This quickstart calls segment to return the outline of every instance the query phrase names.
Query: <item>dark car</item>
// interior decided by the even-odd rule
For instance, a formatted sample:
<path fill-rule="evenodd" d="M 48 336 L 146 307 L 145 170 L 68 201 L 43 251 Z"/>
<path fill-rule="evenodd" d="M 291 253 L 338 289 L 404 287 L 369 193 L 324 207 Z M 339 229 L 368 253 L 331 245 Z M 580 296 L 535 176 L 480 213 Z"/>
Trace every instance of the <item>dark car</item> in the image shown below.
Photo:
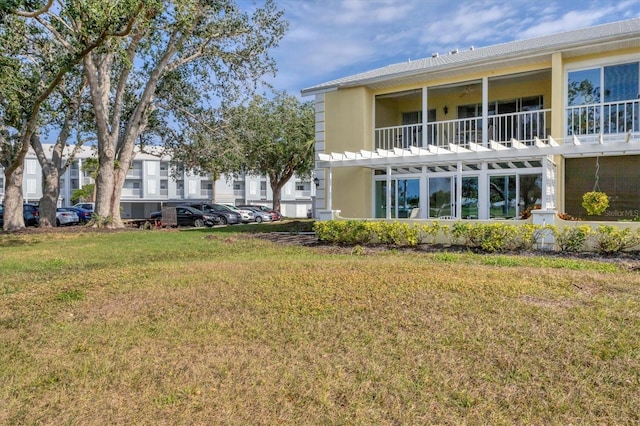
<path fill-rule="evenodd" d="M 241 223 L 241 219 L 240 215 L 227 207 L 223 205 L 212 203 L 188 203 L 187 205 L 194 208 L 198 209 L 206 213 L 208 213 L 217 217 L 220 224 L 224 225 L 229 224 L 236 224 Z"/>
<path fill-rule="evenodd" d="M 86 209 L 78 207 L 63 207 L 68 210 L 75 211 L 77 214 L 80 220 L 80 222 L 85 224 L 91 219 L 93 212 L 93 211 Z"/>
<path fill-rule="evenodd" d="M 25 226 L 37 226 L 39 223 L 39 209 L 36 204 L 24 203 L 23 206 L 23 217 Z M 0 229 L 3 228 L 4 222 L 4 207 L 0 205 Z"/>
<path fill-rule="evenodd" d="M 25 226 L 37 226 L 39 223 L 39 208 L 37 204 L 24 203 L 23 206 L 23 214 Z"/>
<path fill-rule="evenodd" d="M 277 221 L 282 219 L 282 215 L 277 211 L 265 206 L 261 205 L 239 205 L 236 207 L 240 208 L 244 208 L 257 209 L 263 212 L 270 213 L 273 221 Z"/>
<path fill-rule="evenodd" d="M 211 214 L 203 212 L 195 208 L 188 206 L 181 205 L 175 207 L 176 222 L 178 226 L 195 226 L 193 227 L 214 226 L 217 222 L 217 218 Z M 160 219 L 162 222 L 162 212 L 152 212 L 150 218 L 153 219 Z"/>

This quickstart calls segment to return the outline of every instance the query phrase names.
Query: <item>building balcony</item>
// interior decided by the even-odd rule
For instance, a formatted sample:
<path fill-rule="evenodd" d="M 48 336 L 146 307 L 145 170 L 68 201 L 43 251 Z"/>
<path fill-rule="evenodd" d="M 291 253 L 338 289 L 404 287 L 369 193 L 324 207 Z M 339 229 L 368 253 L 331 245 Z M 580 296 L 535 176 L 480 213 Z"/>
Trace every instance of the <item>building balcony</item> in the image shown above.
<path fill-rule="evenodd" d="M 122 198 L 141 198 L 143 194 L 142 193 L 142 189 L 140 188 L 126 188 L 126 187 L 122 189 L 122 195 L 121 193 Z"/>
<path fill-rule="evenodd" d="M 640 100 L 636 99 L 620 102 L 612 102 L 601 104 L 597 104 L 574 106 L 568 107 L 566 111 L 567 121 L 567 135 L 572 136 L 580 137 L 580 139 L 589 139 L 589 137 L 598 138 L 602 135 L 604 140 L 620 134 L 635 133 L 640 132 Z"/>
<path fill-rule="evenodd" d="M 469 149 L 475 144 L 487 146 L 490 141 L 509 143 L 514 139 L 526 145 L 533 145 L 536 139 L 546 140 L 549 134 L 551 109 L 488 116 L 486 130 L 483 126 L 483 117 L 478 117 L 438 121 L 425 124 L 414 124 L 381 128 L 375 129 L 374 134 L 375 140 L 374 149 L 392 150 L 395 148 L 408 149 L 412 147 L 427 148 L 431 145 L 448 149 L 453 145 Z"/>

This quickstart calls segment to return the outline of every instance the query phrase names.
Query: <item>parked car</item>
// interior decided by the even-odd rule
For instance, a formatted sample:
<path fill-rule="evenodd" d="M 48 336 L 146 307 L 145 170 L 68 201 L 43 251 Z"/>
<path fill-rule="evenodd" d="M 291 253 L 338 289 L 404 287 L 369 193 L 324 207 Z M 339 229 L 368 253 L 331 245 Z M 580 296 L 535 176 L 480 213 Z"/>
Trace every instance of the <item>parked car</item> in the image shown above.
<path fill-rule="evenodd" d="M 25 203 L 23 206 L 23 214 L 25 226 L 38 226 L 39 222 L 39 209 L 38 205 L 29 203 Z"/>
<path fill-rule="evenodd" d="M 271 214 L 273 222 L 274 221 L 280 220 L 282 219 L 282 215 L 277 211 L 270 208 L 266 206 L 260 205 L 239 205 L 236 207 L 241 208 L 255 208 L 260 210 L 261 211 L 266 212 Z"/>
<path fill-rule="evenodd" d="M 254 221 L 257 223 L 265 222 L 269 222 L 273 220 L 272 214 L 268 212 L 263 211 L 260 209 L 256 207 L 246 207 L 246 206 L 242 209 L 252 211 L 254 216 Z"/>
<path fill-rule="evenodd" d="M 87 223 L 91 218 L 93 214 L 93 211 L 78 207 L 72 207 L 63 207 L 66 209 L 74 211 L 77 213 L 81 223 Z"/>
<path fill-rule="evenodd" d="M 39 209 L 37 205 L 28 203 L 24 203 L 23 206 L 23 217 L 25 226 L 37 226 L 39 223 Z M 0 228 L 3 228 L 4 224 L 4 207 L 0 204 Z"/>
<path fill-rule="evenodd" d="M 255 218 L 254 217 L 254 212 L 251 210 L 239 208 L 231 204 L 219 204 L 222 206 L 227 207 L 227 208 L 240 214 L 241 216 L 241 222 L 243 223 L 247 223 L 254 222 Z"/>
<path fill-rule="evenodd" d="M 80 202 L 82 203 L 77 203 L 73 205 L 73 207 L 80 208 L 93 212 L 95 207 L 95 203 L 91 202 Z"/>
<path fill-rule="evenodd" d="M 230 209 L 225 206 L 212 203 L 189 203 L 180 205 L 187 205 L 191 207 L 196 208 L 206 213 L 216 216 L 219 224 L 225 225 L 228 224 L 239 224 L 242 220 L 240 214 Z"/>
<path fill-rule="evenodd" d="M 206 226 L 210 227 L 215 225 L 217 221 L 216 217 L 210 213 L 206 213 L 192 207 L 183 205 L 175 206 L 176 214 L 176 218 L 177 226 L 188 226 L 201 227 Z M 158 219 L 162 220 L 162 211 L 151 213 L 150 219 Z"/>
<path fill-rule="evenodd" d="M 56 226 L 72 225 L 76 225 L 80 224 L 80 219 L 77 213 L 73 210 L 61 207 L 56 209 Z"/>

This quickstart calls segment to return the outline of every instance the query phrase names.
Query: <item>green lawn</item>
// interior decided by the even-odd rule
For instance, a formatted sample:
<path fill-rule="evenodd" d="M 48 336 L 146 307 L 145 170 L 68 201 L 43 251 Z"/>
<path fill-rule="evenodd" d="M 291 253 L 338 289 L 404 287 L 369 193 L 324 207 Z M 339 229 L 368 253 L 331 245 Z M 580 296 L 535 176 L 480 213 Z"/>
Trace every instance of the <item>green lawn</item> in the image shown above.
<path fill-rule="evenodd" d="M 233 227 L 217 230 L 0 234 L 0 424 L 232 424 L 347 424 L 351 425 L 486 424 L 638 424 L 640 420 L 640 274 L 609 262 L 532 257 L 398 251 L 347 251 L 328 248 L 281 245 L 234 231 L 268 229 Z"/>

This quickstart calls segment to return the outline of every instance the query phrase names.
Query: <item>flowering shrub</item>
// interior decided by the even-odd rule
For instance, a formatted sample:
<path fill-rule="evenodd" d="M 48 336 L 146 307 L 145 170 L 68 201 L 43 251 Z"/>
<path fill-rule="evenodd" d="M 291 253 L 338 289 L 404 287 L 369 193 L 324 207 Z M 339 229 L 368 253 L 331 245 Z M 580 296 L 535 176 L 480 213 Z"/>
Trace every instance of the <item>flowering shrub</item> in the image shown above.
<path fill-rule="evenodd" d="M 600 253 L 610 255 L 640 245 L 640 229 L 636 229 L 635 232 L 628 228 L 621 229 L 610 225 L 600 225 L 597 230 L 593 235 L 596 248 Z"/>
<path fill-rule="evenodd" d="M 359 245 L 373 243 L 399 247 L 404 246 L 415 247 L 429 237 L 431 245 L 435 243 L 439 235 L 448 236 L 451 244 L 461 244 L 471 248 L 487 252 L 503 252 L 513 250 L 530 250 L 543 240 L 545 234 L 552 233 L 559 250 L 569 252 L 576 252 L 584 250 L 587 242 L 591 241 L 598 252 L 605 254 L 613 254 L 640 245 L 640 228 L 634 231 L 630 228 L 620 229 L 614 226 L 601 225 L 596 231 L 587 225 L 565 226 L 561 229 L 551 225 L 492 223 L 479 223 L 459 221 L 450 226 L 442 226 L 437 221 L 422 225 L 396 222 L 351 220 L 315 221 L 314 227 L 318 240 L 335 244 Z"/>
<path fill-rule="evenodd" d="M 555 227 L 553 229 L 555 239 L 561 251 L 574 252 L 581 251 L 584 247 L 588 237 L 592 231 L 591 227 L 587 225 L 582 225 L 573 227 L 566 226 L 561 230 Z"/>
<path fill-rule="evenodd" d="M 609 206 L 609 201 L 608 197 L 605 192 L 591 191 L 593 192 L 588 192 L 583 195 L 582 205 L 586 210 L 588 215 L 601 215 Z"/>

